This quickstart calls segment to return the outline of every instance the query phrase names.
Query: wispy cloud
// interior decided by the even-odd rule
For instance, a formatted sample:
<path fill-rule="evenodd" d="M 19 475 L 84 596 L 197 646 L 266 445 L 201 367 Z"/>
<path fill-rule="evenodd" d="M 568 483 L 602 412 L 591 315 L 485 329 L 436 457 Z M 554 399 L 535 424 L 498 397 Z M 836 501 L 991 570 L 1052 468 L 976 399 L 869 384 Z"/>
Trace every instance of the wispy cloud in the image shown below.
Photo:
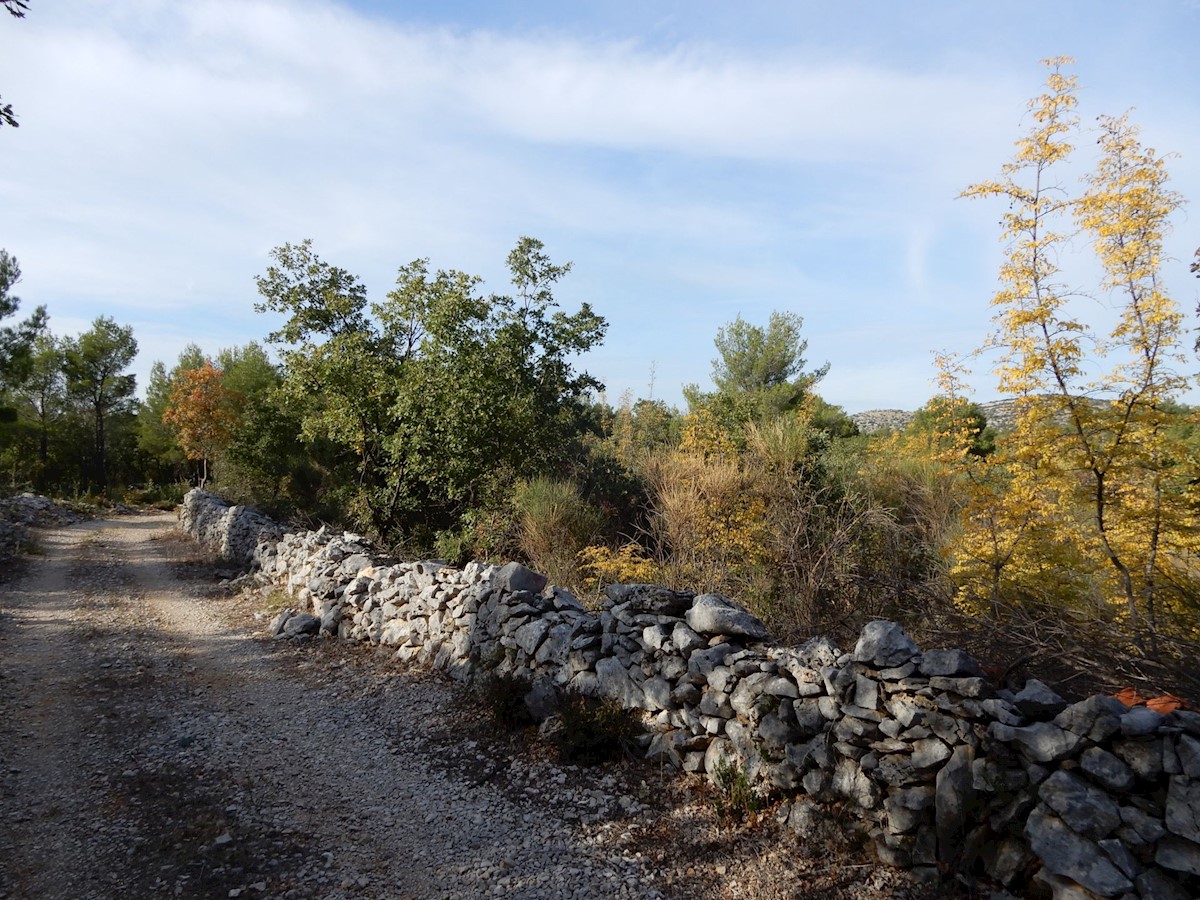
<path fill-rule="evenodd" d="M 257 338 L 252 281 L 272 245 L 313 235 L 322 253 L 361 274 L 378 294 L 387 289 L 399 264 L 417 255 L 482 273 L 499 290 L 503 255 L 519 234 L 535 234 L 578 265 L 566 294 L 591 299 L 613 321 L 608 345 L 591 362 L 615 389 L 644 387 L 645 373 L 628 358 L 660 359 L 660 394 L 677 370 L 683 382 L 706 379 L 713 331 L 740 309 L 792 308 L 809 318 L 812 353 L 840 368 L 858 364 L 853 348 L 829 345 L 866 314 L 909 343 L 892 343 L 896 373 L 915 371 L 935 344 L 907 325 L 926 307 L 938 309 L 942 325 L 965 293 L 986 304 L 980 264 L 994 257 L 993 213 L 955 203 L 962 185 L 996 171 L 1017 131 L 1024 100 L 1039 77 L 1032 59 L 1018 72 L 963 64 L 964 53 L 872 63 L 855 53 L 762 51 L 710 39 L 659 44 L 624 37 L 596 39 L 565 29 L 518 33 L 412 25 L 398 18 L 368 17 L 338 3 L 271 0 L 79 0 L 38 6 L 27 19 L 5 28 L 0 87 L 23 115 L 20 132 L 0 134 L 0 243 L 22 258 L 27 294 L 65 322 L 108 312 L 154 334 L 155 353 L 203 332 L 226 344 Z M 900 382 L 891 377 L 869 398 L 860 379 L 831 377 L 852 393 L 835 401 L 876 405 Z M 662 333 L 699 339 L 685 363 L 663 362 Z M 902 388 L 907 399 L 928 393 L 925 378 Z M 1176 123 L 1174 133 L 1194 142 L 1196 132 Z M 1185 166 L 1188 190 L 1200 173 Z"/>

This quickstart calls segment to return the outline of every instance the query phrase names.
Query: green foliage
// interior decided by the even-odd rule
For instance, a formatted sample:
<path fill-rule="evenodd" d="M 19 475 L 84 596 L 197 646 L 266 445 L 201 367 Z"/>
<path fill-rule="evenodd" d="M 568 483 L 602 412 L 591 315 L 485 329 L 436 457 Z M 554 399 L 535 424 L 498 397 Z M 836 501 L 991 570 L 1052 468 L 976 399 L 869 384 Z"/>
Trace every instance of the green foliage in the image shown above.
<path fill-rule="evenodd" d="M 621 400 L 620 406 L 614 410 L 606 408 L 600 411 L 600 429 L 606 436 L 611 453 L 622 465 L 631 470 L 635 469 L 646 454 L 679 444 L 681 437 L 681 418 L 677 410 L 670 407 L 662 401 L 640 399 L 634 402 L 628 392 Z"/>
<path fill-rule="evenodd" d="M 825 374 L 827 366 L 810 373 L 803 373 L 807 343 L 800 335 L 803 319 L 796 314 L 772 312 L 767 328 L 751 325 L 739 317 L 719 330 L 714 342 L 721 357 L 713 361 L 713 379 L 719 392 L 735 394 L 749 394 L 765 391 L 776 391 L 780 409 L 793 408 L 809 388 Z"/>
<path fill-rule="evenodd" d="M 712 393 L 703 393 L 694 385 L 685 386 L 684 392 L 693 413 L 703 408 L 709 410 L 737 443 L 740 437 L 740 428 L 745 422 L 765 421 L 799 407 L 815 385 L 828 371 L 828 364 L 812 371 L 805 372 L 807 343 L 801 336 L 802 318 L 794 313 L 772 312 L 766 328 L 745 322 L 740 316 L 719 330 L 714 342 L 719 354 L 713 361 L 712 379 L 718 390 Z"/>
<path fill-rule="evenodd" d="M 189 463 L 180 442 L 178 430 L 165 422 L 172 394 L 189 374 L 203 369 L 209 360 L 197 344 L 187 344 L 169 373 L 161 360 L 153 363 L 145 401 L 138 415 L 137 430 L 138 447 L 145 456 L 147 473 L 159 480 L 173 480 L 187 477 L 194 467 Z M 279 384 L 280 379 L 277 369 L 259 344 L 251 342 L 242 347 L 222 348 L 216 356 L 223 390 L 239 398 L 233 428 L 239 436 L 248 411 L 261 409 L 263 395 Z M 226 477 L 244 487 L 248 482 L 261 481 L 265 484 L 270 479 L 259 479 L 228 459 L 223 451 L 211 458 L 214 468 L 223 471 Z M 272 467 L 278 459 L 255 458 L 252 467 Z M 267 488 L 266 495 L 275 493 Z"/>
<path fill-rule="evenodd" d="M 938 450 L 944 451 L 958 442 L 966 441 L 966 452 L 972 456 L 985 457 L 994 452 L 996 447 L 996 429 L 989 425 L 983 410 L 976 403 L 960 398 L 935 396 L 916 412 L 907 428 L 910 433 L 927 437 Z"/>
<path fill-rule="evenodd" d="M 600 700 L 576 694 L 568 694 L 564 699 L 559 712 L 561 727 L 553 733 L 554 744 L 565 761 L 592 765 L 630 757 L 635 753 L 636 739 L 641 732 L 633 711 L 625 709 L 617 702 L 610 700 Z"/>
<path fill-rule="evenodd" d="M 110 318 L 101 316 L 94 320 L 92 328 L 75 339 L 66 341 L 64 370 L 66 374 L 68 396 L 80 403 L 89 416 L 92 428 L 91 456 L 89 478 L 93 487 L 104 489 L 111 474 L 109 464 L 109 443 L 119 426 L 131 427 L 136 403 L 134 396 L 136 384 L 135 376 L 124 372 L 132 364 L 137 352 L 137 344 L 130 326 L 119 326 Z M 124 427 L 118 435 L 124 439 Z"/>
<path fill-rule="evenodd" d="M 0 327 L 0 389 L 19 383 L 25 375 L 33 342 L 45 326 L 46 318 L 45 307 L 38 307 L 32 316 L 15 326 Z M 20 300 L 11 291 L 20 280 L 21 272 L 17 259 L 4 250 L 0 248 L 0 321 L 14 315 L 20 307 Z"/>
<path fill-rule="evenodd" d="M 489 672 L 476 680 L 476 690 L 482 704 L 496 725 L 510 731 L 523 729 L 535 723 L 525 703 L 525 698 L 530 689 L 530 683 L 525 680 Z"/>
<path fill-rule="evenodd" d="M 577 554 L 596 539 L 604 524 L 602 514 L 583 499 L 574 483 L 543 477 L 538 477 L 518 484 L 513 497 L 518 519 L 521 549 L 534 568 L 548 577 L 553 584 L 571 587 L 579 582 Z"/>
<path fill-rule="evenodd" d="M 152 481 L 143 485 L 130 487 L 126 489 L 122 498 L 123 502 L 131 505 L 146 506 L 167 510 L 174 509 L 182 503 L 184 497 L 191 487 L 187 482 L 157 483 Z"/>
<path fill-rule="evenodd" d="M 68 414 L 64 371 L 65 357 L 62 342 L 44 331 L 34 340 L 26 374 L 14 395 L 19 399 L 23 417 L 31 433 L 36 435 L 36 463 L 29 468 L 30 477 L 35 486 L 42 490 L 50 482 L 52 473 L 52 456 L 61 457 L 61 426 Z"/>
<path fill-rule="evenodd" d="M 216 365 L 223 373 L 223 383 L 226 389 L 248 399 L 258 396 L 280 384 L 280 376 L 277 368 L 261 345 L 252 341 L 241 347 L 222 348 L 217 354 Z"/>
<path fill-rule="evenodd" d="M 719 819 L 729 822 L 740 822 L 752 817 L 762 808 L 762 801 L 751 786 L 745 768 L 722 756 L 718 761 L 713 773 L 713 781 L 715 792 L 713 800 L 715 810 Z"/>
<path fill-rule="evenodd" d="M 137 439 L 139 449 L 149 457 L 156 474 L 161 478 L 180 473 L 184 460 L 184 455 L 176 440 L 173 430 L 163 422 L 163 416 L 168 406 L 173 379 L 168 375 L 164 363 L 156 360 L 152 365 L 144 402 L 138 418 Z"/>
<path fill-rule="evenodd" d="M 843 408 L 829 403 L 817 394 L 811 394 L 807 406 L 811 426 L 835 439 L 849 439 L 859 435 L 859 430 L 852 418 L 846 414 Z"/>
<path fill-rule="evenodd" d="M 341 521 L 345 516 L 344 503 L 337 489 L 337 479 L 354 475 L 349 463 L 338 455 L 338 449 L 325 440 L 305 440 L 302 435 L 301 414 L 280 387 L 249 397 L 239 427 L 216 469 L 216 478 L 226 499 L 257 504 L 266 511 L 283 518 L 304 516 L 321 521 Z"/>
<path fill-rule="evenodd" d="M 551 288 L 570 268 L 551 264 L 539 241 L 523 237 L 508 259 L 517 297 L 479 294 L 479 279 L 454 270 L 431 273 L 424 259 L 400 268 L 396 286 L 382 302 L 368 305 L 366 290 L 350 273 L 321 261 L 308 242 L 278 248 L 266 276 L 258 279 L 262 310 L 282 312 L 289 318 L 269 339 L 281 345 L 285 376 L 280 393 L 298 417 L 302 437 L 309 442 L 322 440 L 339 449 L 337 465 L 350 465 L 354 473 L 347 499 L 350 516 L 385 538 L 432 541 L 434 533 L 456 528 L 464 512 L 520 479 L 549 474 L 581 455 L 580 438 L 589 393 L 599 386 L 590 376 L 574 372 L 569 358 L 594 346 L 603 336 L 606 323 L 585 304 L 574 315 L 557 310 Z"/>

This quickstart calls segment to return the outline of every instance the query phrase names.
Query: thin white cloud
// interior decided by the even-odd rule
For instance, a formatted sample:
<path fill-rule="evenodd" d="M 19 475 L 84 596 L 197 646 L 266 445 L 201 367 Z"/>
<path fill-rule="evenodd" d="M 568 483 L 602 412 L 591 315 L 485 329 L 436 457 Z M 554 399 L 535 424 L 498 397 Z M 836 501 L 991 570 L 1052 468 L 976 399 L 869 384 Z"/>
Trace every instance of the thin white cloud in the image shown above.
<path fill-rule="evenodd" d="M 820 345 L 842 340 L 847 322 L 868 315 L 893 334 L 926 306 L 953 320 L 969 302 L 985 308 L 996 255 L 993 210 L 953 200 L 964 184 L 996 173 L 1020 127 L 1024 98 L 1037 87 L 1036 65 L 1014 73 L 972 68 L 961 54 L 899 66 L 839 53 L 763 53 L 720 43 L 678 43 L 666 50 L 637 40 L 590 40 L 561 32 L 515 34 L 419 27 L 362 15 L 338 3 L 302 0 L 66 0 L 42 5 L 5 30 L 0 86 L 22 115 L 21 131 L 0 135 L 0 244 L 18 254 L 26 271 L 26 295 L 48 299 L 56 324 L 107 312 L 156 332 L 155 352 L 198 330 L 231 345 L 262 336 L 249 306 L 270 246 L 312 235 L 323 255 L 361 274 L 377 296 L 389 288 L 397 266 L 417 255 L 486 275 L 489 289 L 503 290 L 503 256 L 520 233 L 544 237 L 557 256 L 578 262 L 566 294 L 592 300 L 613 322 L 610 355 L 594 354 L 598 374 L 616 383 L 631 369 L 628 357 L 660 358 L 659 393 L 668 395 L 677 366 L 652 345 L 662 332 L 691 359 L 684 382 L 706 379 L 714 329 L 739 310 L 786 308 L 806 315 L 812 358 L 855 366 L 854 353 Z M 1191 116 L 1164 104 L 1151 117 L 1174 116 L 1171 131 L 1146 131 L 1198 141 Z M 894 352 L 925 364 L 929 347 L 917 327 Z M 1198 187 L 1200 172 L 1190 160 L 1179 166 L 1181 191 Z M 907 396 L 928 393 L 922 377 Z M 703 338 L 682 348 L 681 334 Z"/>

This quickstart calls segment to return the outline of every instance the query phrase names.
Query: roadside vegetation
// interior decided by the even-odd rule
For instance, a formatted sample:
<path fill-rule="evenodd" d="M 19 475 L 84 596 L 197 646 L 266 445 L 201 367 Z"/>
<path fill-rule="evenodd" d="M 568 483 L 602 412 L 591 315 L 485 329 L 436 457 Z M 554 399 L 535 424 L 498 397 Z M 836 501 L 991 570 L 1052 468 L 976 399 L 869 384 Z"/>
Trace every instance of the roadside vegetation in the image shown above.
<path fill-rule="evenodd" d="M 1074 114 L 1076 83 L 1060 59 L 1051 61 L 1045 92 L 1030 102 L 1030 129 L 998 176 L 963 191 L 999 215 L 1006 256 L 993 299 L 995 329 L 972 352 L 939 356 L 940 390 L 903 430 L 865 435 L 819 392 L 827 366 L 810 364 L 800 315 L 777 311 L 764 323 L 735 318 L 716 334 L 711 390 L 687 385 L 684 410 L 647 398 L 606 398 L 599 381 L 577 367 L 579 356 L 603 341 L 607 322 L 588 305 L 563 310 L 554 293 L 571 266 L 553 262 L 540 241 L 523 236 L 507 258 L 511 288 L 488 294 L 477 277 L 417 259 L 400 267 L 394 288 L 375 301 L 355 275 L 321 258 L 310 241 L 281 245 L 257 283 L 261 310 L 282 314 L 283 324 L 263 341 L 209 353 L 190 345 L 172 365 L 156 362 L 142 401 L 128 369 L 138 348 L 131 329 L 102 316 L 79 336 L 55 336 L 43 310 L 0 330 L 0 479 L 3 490 L 169 504 L 195 483 L 286 518 L 363 530 L 395 552 L 451 560 L 520 558 L 586 599 L 614 580 L 727 593 L 749 606 L 785 641 L 825 633 L 846 642 L 872 617 L 896 618 L 929 646 L 963 646 L 993 665 L 998 678 L 1023 665 L 1083 690 L 1128 685 L 1200 696 L 1200 416 L 1180 401 L 1196 374 L 1192 327 L 1165 287 L 1162 242 L 1182 199 L 1168 189 L 1165 159 L 1143 145 L 1127 116 L 1104 118 L 1086 138 Z M 1014 402 L 1014 424 L 994 429 L 965 389 L 970 366 L 994 369 L 999 395 Z M 1086 238 L 1104 274 L 1101 285 L 1068 284 L 1060 267 L 1069 242 Z M 18 261 L 0 251 L 0 319 L 17 315 Z M 1091 293 L 1117 311 L 1110 333 L 1093 332 L 1076 298 Z M 1086 179 L 1073 182 L 1076 143 L 1097 140 L 1099 152 Z"/>

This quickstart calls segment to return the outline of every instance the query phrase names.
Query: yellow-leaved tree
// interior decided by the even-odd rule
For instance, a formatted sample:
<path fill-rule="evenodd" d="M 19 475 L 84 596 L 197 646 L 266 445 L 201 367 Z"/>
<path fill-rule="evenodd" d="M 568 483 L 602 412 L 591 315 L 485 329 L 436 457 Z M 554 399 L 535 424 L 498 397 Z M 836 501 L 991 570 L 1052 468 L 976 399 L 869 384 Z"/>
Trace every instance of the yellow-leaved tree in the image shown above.
<path fill-rule="evenodd" d="M 1162 238 L 1181 199 L 1168 188 L 1164 160 L 1142 146 L 1127 116 L 1099 119 L 1100 161 L 1078 196 L 1064 189 L 1060 170 L 1072 151 L 1076 81 L 1062 70 L 1072 60 L 1062 57 L 1046 61 L 1050 69 L 1046 92 L 1029 103 L 1034 124 L 997 180 L 971 185 L 965 197 L 1004 199 L 1009 207 L 1001 219 L 1007 254 L 1000 271 L 1002 286 L 993 297 L 996 328 L 979 352 L 998 351 L 999 389 L 1016 401 L 1015 425 L 987 459 L 971 458 L 961 437 L 950 452 L 969 487 L 962 531 L 951 547 L 955 571 L 967 600 L 1033 597 L 1088 608 L 1128 627 L 1141 651 L 1155 653 L 1161 632 L 1194 636 L 1200 612 L 1200 575 L 1197 571 L 1196 462 L 1179 435 L 1181 419 L 1192 414 L 1174 402 L 1184 388 L 1183 317 L 1161 283 Z M 1103 287 L 1120 310 L 1117 324 L 1103 337 L 1072 313 L 1071 298 L 1080 293 L 1061 282 L 1060 257 L 1076 225 L 1090 237 L 1105 273 Z M 942 359 L 943 389 L 953 397 L 961 383 L 953 362 Z"/>

